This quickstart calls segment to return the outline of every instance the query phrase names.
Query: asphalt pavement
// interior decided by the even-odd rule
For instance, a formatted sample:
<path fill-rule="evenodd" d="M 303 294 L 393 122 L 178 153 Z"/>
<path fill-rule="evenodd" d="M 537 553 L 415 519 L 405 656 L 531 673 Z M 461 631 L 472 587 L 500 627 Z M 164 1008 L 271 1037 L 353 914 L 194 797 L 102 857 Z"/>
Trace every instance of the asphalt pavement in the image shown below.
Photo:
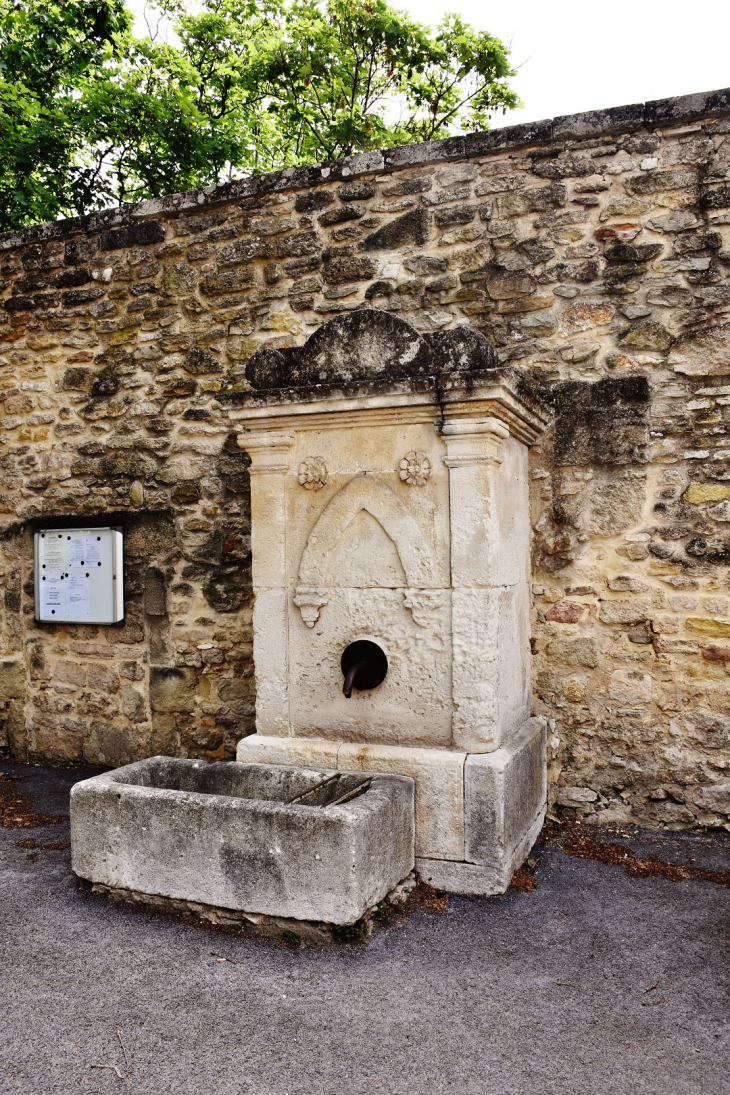
<path fill-rule="evenodd" d="M 67 814 L 69 787 L 89 773 L 0 763 L 0 822 L 33 827 L 0 828 L 0 1092 L 27 1095 L 107 1093 L 134 1095 L 549 1095 L 727 1095 L 730 1091 L 728 917 L 730 890 L 716 881 L 631 876 L 620 866 L 565 854 L 561 834 L 548 836 L 531 855 L 536 888 L 486 899 L 450 898 L 441 912 L 418 905 L 394 927 L 377 931 L 368 943 L 325 949 L 287 947 L 278 941 L 247 939 L 158 917 L 82 891 L 71 874 L 68 823 L 52 819 Z M 713 872 L 730 869 L 730 836 L 595 831 L 596 840 L 625 842 L 637 854 Z"/>

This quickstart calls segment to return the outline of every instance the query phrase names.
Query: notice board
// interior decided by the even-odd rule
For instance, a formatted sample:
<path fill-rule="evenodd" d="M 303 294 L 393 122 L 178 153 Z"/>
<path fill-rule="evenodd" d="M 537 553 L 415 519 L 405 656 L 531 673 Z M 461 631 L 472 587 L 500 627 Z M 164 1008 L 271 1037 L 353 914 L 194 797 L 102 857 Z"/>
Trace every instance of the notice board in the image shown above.
<path fill-rule="evenodd" d="M 39 621 L 87 624 L 116 624 L 124 619 L 123 582 L 123 531 L 118 527 L 66 529 L 40 529 L 34 536 L 35 619 Z"/>

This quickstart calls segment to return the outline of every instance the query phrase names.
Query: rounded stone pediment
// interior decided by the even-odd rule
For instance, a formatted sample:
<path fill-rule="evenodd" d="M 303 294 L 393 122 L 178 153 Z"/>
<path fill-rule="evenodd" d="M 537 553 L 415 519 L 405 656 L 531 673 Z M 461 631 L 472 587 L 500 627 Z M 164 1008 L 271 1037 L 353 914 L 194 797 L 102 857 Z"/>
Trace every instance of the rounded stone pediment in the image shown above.
<path fill-rule="evenodd" d="M 480 332 L 465 326 L 433 334 L 421 334 L 406 322 L 387 312 L 374 309 L 363 309 L 335 317 L 321 326 L 302 347 L 279 349 L 260 349 L 253 354 L 246 364 L 246 379 L 256 390 L 301 387 L 346 385 L 434 375 L 444 372 L 474 371 L 496 367 L 498 363 L 496 350 Z"/>

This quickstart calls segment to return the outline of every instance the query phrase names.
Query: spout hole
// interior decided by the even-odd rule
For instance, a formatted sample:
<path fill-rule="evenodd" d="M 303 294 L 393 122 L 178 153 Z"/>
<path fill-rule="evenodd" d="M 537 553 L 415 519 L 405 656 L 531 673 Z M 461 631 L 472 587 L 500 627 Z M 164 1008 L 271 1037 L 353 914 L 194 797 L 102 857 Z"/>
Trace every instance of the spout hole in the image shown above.
<path fill-rule="evenodd" d="M 350 698 L 353 688 L 361 690 L 368 690 L 377 687 L 384 680 L 388 670 L 388 660 L 383 650 L 375 643 L 369 640 L 357 640 L 346 647 L 341 658 L 341 667 L 344 678 L 343 692 L 346 698 Z"/>

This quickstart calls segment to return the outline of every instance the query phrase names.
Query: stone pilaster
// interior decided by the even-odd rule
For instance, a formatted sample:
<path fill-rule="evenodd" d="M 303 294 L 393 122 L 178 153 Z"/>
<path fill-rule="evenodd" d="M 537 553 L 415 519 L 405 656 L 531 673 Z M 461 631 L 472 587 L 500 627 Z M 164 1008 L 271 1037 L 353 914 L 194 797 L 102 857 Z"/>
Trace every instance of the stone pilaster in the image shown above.
<path fill-rule="evenodd" d="M 453 716 L 453 747 L 469 752 L 485 752 L 498 747 L 500 737 L 499 702 L 499 593 L 496 589 L 493 558 L 499 531 L 496 499 L 501 461 L 500 447 L 510 430 L 494 417 L 478 418 L 460 417 L 444 421 L 442 435 L 448 450 L 444 462 L 448 466 L 451 528 L 452 627 L 453 656 L 452 675 Z"/>
<path fill-rule="evenodd" d="M 252 432 L 241 435 L 237 443 L 251 456 L 251 537 L 252 541 L 254 602 L 253 623 L 255 636 L 254 661 L 256 685 L 256 721 L 259 732 L 274 736 L 290 735 L 289 700 L 288 646 L 285 640 L 288 627 L 288 598 L 286 582 L 286 489 L 290 453 L 295 437 L 291 431 L 271 432 Z"/>

